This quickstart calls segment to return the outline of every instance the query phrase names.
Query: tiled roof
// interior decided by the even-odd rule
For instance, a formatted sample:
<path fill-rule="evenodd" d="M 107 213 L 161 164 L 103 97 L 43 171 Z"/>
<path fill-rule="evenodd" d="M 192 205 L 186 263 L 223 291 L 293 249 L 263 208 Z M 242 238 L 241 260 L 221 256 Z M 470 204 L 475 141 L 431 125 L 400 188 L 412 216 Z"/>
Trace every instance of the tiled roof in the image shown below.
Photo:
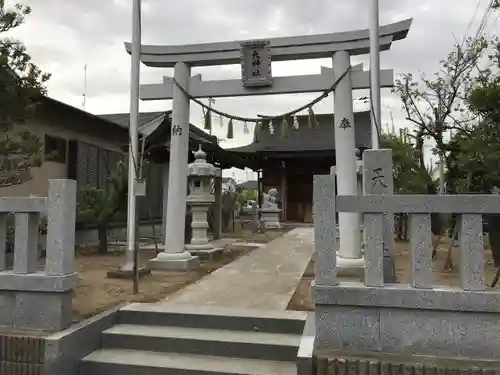
<path fill-rule="evenodd" d="M 280 122 L 274 122 L 274 131 L 272 135 L 269 127 L 263 127 L 260 136 L 259 142 L 236 148 L 228 149 L 230 151 L 241 154 L 284 152 L 330 151 L 335 149 L 335 144 L 333 120 L 334 114 L 317 114 L 316 117 L 319 125 L 311 129 L 308 128 L 308 116 L 297 116 L 299 123 L 299 130 L 290 130 L 290 136 L 282 138 L 280 136 Z M 370 111 L 358 112 L 354 114 L 356 133 L 356 147 L 365 148 L 370 147 L 371 138 L 370 121 Z M 293 123 L 293 119 L 288 119 L 288 123 L 291 129 Z"/>
<path fill-rule="evenodd" d="M 120 126 L 128 129 L 129 125 L 130 115 L 129 113 L 120 113 L 116 114 L 102 114 L 97 116 L 103 119 L 114 123 Z M 139 114 L 139 127 L 144 125 L 154 120 L 167 114 L 172 111 L 164 111 L 160 112 L 145 112 Z"/>

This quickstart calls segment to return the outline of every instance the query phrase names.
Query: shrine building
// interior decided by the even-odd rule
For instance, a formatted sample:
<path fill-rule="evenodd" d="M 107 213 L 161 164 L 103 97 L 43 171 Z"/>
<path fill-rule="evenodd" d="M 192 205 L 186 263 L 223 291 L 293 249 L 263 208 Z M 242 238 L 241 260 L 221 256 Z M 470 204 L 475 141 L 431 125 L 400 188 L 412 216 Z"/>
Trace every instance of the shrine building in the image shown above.
<path fill-rule="evenodd" d="M 271 127 L 264 126 L 260 133 L 259 140 L 248 145 L 228 150 L 246 160 L 248 164 L 256 167 L 260 177 L 261 192 L 266 192 L 272 188 L 277 188 L 280 194 L 280 205 L 283 221 L 312 223 L 313 185 L 313 176 L 319 174 L 329 174 L 331 167 L 336 165 L 335 155 L 334 114 L 316 114 L 317 125 L 309 129 L 308 115 L 297 116 L 298 124 L 298 129 L 292 129 L 293 119 L 288 120 L 291 129 L 288 137 L 280 137 L 280 123 L 276 123 Z M 354 113 L 356 147 L 362 151 L 371 147 L 371 132 L 370 111 Z"/>

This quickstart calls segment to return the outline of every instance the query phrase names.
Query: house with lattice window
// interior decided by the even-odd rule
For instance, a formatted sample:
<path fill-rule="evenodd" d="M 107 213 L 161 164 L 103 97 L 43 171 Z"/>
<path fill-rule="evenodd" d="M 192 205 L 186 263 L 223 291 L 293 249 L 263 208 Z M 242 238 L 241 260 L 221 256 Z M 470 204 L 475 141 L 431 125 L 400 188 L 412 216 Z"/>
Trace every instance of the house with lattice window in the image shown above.
<path fill-rule="evenodd" d="M 120 160 L 126 160 L 129 142 L 128 126 L 130 117 L 128 113 L 95 115 L 48 97 L 43 97 L 28 121 L 14 127 L 18 130 L 26 130 L 38 136 L 44 145 L 45 158 L 40 167 L 31 168 L 31 178 L 20 184 L 0 188 L 0 196 L 46 196 L 48 192 L 48 180 L 58 178 L 76 179 L 78 187 L 89 187 L 104 188 L 111 173 Z M 151 222 L 160 222 L 165 219 L 166 207 L 166 193 L 168 189 L 168 176 L 171 111 L 140 113 L 139 118 L 139 128 L 141 147 L 144 151 L 144 175 L 146 182 L 146 196 L 142 198 L 138 207 L 140 219 L 144 226 L 146 233 L 150 233 Z M 207 153 L 209 160 L 221 168 L 239 167 L 243 168 L 247 165 L 241 163 L 241 159 L 222 149 L 217 143 L 217 138 L 206 133 L 194 125 L 190 125 L 190 149 L 197 150 L 200 143 Z M 118 222 L 111 224 L 119 229 L 110 233 L 118 233 L 117 237 L 124 237 L 125 217 Z M 83 244 L 93 243 L 94 233 L 84 234 L 82 229 L 77 239 L 82 238 Z M 85 228 L 80 222 L 78 228 Z M 162 232 L 158 225 L 158 235 Z"/>

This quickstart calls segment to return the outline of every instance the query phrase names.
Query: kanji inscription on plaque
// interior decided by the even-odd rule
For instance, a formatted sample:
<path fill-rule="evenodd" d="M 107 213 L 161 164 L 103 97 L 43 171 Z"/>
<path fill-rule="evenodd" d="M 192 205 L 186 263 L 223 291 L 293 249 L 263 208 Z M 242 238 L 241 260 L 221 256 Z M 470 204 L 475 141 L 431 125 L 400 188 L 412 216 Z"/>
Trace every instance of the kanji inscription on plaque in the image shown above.
<path fill-rule="evenodd" d="M 270 50 L 270 45 L 269 41 L 250 41 L 241 43 L 241 59 L 242 77 L 243 85 L 247 87 L 255 87 L 268 86 L 272 85 L 271 57 Z"/>

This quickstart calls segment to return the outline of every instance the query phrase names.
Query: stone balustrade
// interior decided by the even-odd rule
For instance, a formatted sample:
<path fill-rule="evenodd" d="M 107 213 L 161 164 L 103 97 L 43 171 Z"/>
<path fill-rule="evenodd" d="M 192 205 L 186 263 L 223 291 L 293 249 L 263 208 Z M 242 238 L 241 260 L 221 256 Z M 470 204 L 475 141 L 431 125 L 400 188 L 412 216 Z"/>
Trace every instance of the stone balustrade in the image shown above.
<path fill-rule="evenodd" d="M 356 196 L 336 196 L 335 176 L 314 176 L 314 224 L 316 253 L 315 268 L 316 273 L 313 294 L 316 307 L 316 345 L 329 349 L 356 352 L 376 352 L 444 357 L 462 357 L 488 359 L 496 359 L 500 354 L 500 349 L 497 344 L 500 340 L 500 292 L 486 289 L 484 277 L 484 262 L 482 214 L 500 213 L 500 195 L 388 195 L 368 194 Z M 460 287 L 436 285 L 433 272 L 430 217 L 432 213 L 458 214 L 460 218 L 460 238 L 459 257 Z M 365 243 L 365 273 L 364 282 L 344 281 L 337 277 L 336 264 L 336 216 L 337 212 L 355 212 L 363 215 Z M 408 213 L 411 223 L 410 233 L 411 284 L 407 285 L 384 282 L 384 248 L 388 247 L 384 226 L 385 216 L 399 213 Z"/>
<path fill-rule="evenodd" d="M 0 198 L 0 326 L 18 329 L 58 330 L 68 327 L 72 322 L 71 294 L 78 277 L 74 269 L 75 219 L 76 213 L 76 184 L 73 180 L 49 180 L 49 197 L 22 197 Z M 40 218 L 47 215 L 47 237 L 45 266 L 42 271 L 39 266 L 38 233 Z M 14 216 L 14 257 L 12 269 L 8 269 L 6 260 L 7 218 L 10 213 Z"/>

